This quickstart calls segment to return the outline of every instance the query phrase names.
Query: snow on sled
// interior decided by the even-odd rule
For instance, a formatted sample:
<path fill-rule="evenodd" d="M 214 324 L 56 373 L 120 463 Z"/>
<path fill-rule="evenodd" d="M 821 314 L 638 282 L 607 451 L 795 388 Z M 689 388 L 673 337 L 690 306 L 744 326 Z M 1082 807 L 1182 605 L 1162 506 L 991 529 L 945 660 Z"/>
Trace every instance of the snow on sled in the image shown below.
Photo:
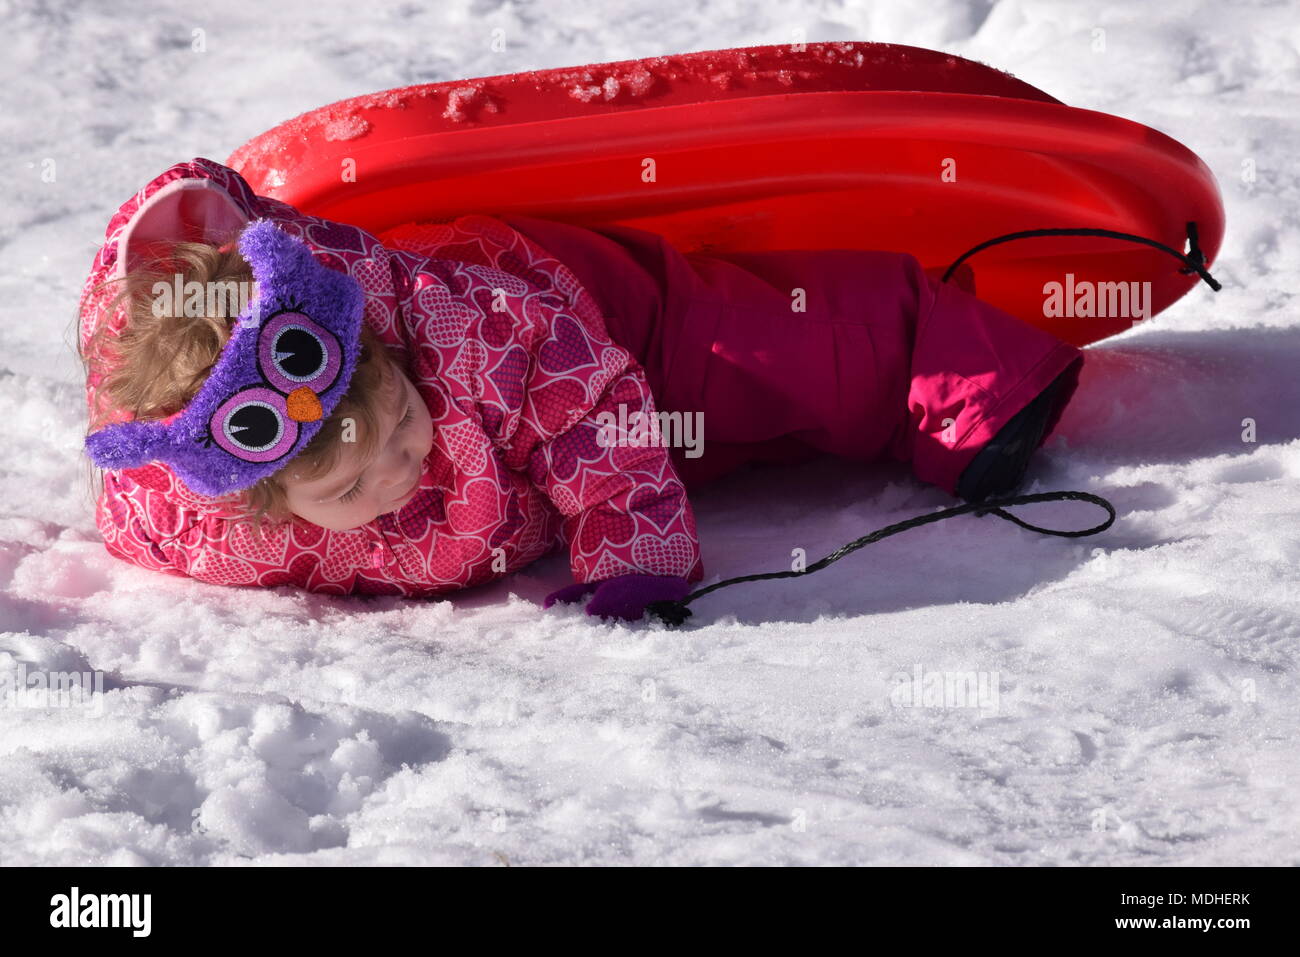
<path fill-rule="evenodd" d="M 659 232 L 684 252 L 835 248 L 909 251 L 936 275 L 978 244 L 1009 233 L 1045 229 L 1104 229 L 1147 238 L 1208 267 L 1220 248 L 1225 218 L 1215 178 L 1195 154 L 1168 136 L 1132 121 L 1067 105 L 1002 71 L 944 53 L 895 44 L 835 42 L 710 51 L 407 87 L 341 101 L 302 115 L 252 139 L 228 159 L 258 193 L 282 200 L 308 213 L 360 226 L 380 235 L 402 225 L 472 213 L 537 216 L 588 226 L 621 224 Z M 991 245 L 970 259 L 979 297 L 1078 346 L 1105 338 L 1165 309 L 1200 281 L 1197 271 L 1157 247 L 1095 234 L 1022 238 Z"/>

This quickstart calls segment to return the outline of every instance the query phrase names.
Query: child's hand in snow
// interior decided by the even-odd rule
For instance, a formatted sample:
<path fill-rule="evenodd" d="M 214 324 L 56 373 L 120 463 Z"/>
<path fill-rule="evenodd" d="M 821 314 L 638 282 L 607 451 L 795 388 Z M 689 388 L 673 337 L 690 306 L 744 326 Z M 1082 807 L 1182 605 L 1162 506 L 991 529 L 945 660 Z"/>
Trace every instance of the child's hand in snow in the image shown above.
<path fill-rule="evenodd" d="M 567 603 L 580 600 L 589 593 L 595 593 L 584 609 L 588 615 L 599 617 L 612 617 L 630 621 L 640 619 L 649 603 L 662 600 L 679 600 L 689 594 L 691 586 L 684 578 L 676 576 L 654 576 L 632 573 L 599 582 L 573 584 L 560 589 L 546 597 L 542 608 L 548 608 L 557 601 Z"/>

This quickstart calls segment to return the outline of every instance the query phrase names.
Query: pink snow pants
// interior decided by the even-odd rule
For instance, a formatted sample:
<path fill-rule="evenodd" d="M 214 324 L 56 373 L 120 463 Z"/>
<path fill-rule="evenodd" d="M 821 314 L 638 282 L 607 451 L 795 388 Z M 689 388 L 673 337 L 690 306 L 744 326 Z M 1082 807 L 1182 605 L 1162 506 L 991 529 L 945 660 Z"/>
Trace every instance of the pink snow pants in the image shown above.
<path fill-rule="evenodd" d="M 701 415 L 703 453 L 692 459 L 675 447 L 671 456 L 685 485 L 693 488 L 749 462 L 794 463 L 825 453 L 856 461 L 905 460 L 918 478 L 953 493 L 963 469 L 1008 420 L 1064 371 L 1066 401 L 1075 392 L 1083 352 L 952 285 L 930 278 L 911 254 L 854 250 L 794 250 L 753 253 L 681 253 L 656 233 L 624 226 L 593 229 L 528 217 L 502 214 L 503 219 L 567 265 L 601 306 L 612 340 L 628 349 L 644 367 L 659 410 Z M 798 289 L 803 291 L 805 311 L 792 308 Z M 1054 427 L 1064 400 L 1047 427 Z"/>

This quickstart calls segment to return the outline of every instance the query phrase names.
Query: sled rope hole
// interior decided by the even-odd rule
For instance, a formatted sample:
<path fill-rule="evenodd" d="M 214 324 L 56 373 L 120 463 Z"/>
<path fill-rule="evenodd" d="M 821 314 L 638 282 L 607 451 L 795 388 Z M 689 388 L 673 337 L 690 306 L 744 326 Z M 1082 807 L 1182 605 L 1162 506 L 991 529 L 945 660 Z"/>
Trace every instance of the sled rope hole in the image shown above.
<path fill-rule="evenodd" d="M 1144 244 L 1162 250 L 1179 259 L 1186 266 L 1178 271 L 1184 274 L 1196 273 L 1216 292 L 1221 290 L 1222 286 L 1206 269 L 1204 252 L 1200 249 L 1197 224 L 1189 221 L 1186 225 L 1187 230 L 1188 252 L 1185 254 L 1169 246 L 1149 238 L 1127 233 L 1097 228 L 1045 228 L 1009 233 L 980 243 L 957 258 L 943 275 L 942 281 L 947 282 L 960 264 L 973 255 L 989 247 L 1014 240 L 1037 237 L 1069 235 L 1105 237 L 1123 239 Z"/>
<path fill-rule="evenodd" d="M 916 517 L 876 530 L 845 545 L 801 571 L 786 571 L 754 574 L 727 579 L 699 589 L 678 600 L 662 600 L 649 603 L 644 610 L 671 626 L 681 625 L 692 613 L 687 605 L 710 592 L 744 582 L 799 577 L 821 570 L 843 557 L 863 547 L 908 530 L 966 514 L 993 514 L 1028 530 L 1047 535 L 1071 538 L 1090 536 L 1107 530 L 1116 521 L 1116 510 L 1110 502 L 1100 496 L 1085 492 L 1064 490 L 985 500 L 979 503 L 969 503 Z M 1100 525 L 1080 530 L 1061 530 L 1042 527 L 1025 521 L 1006 511 L 1008 507 L 1049 501 L 1083 501 L 1101 506 L 1109 515 Z"/>

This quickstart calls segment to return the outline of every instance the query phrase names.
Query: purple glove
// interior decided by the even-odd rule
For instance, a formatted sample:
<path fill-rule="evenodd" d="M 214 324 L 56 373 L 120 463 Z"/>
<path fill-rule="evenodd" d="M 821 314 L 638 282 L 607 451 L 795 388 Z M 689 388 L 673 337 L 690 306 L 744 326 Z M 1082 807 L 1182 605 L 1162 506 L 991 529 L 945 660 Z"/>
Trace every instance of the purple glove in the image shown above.
<path fill-rule="evenodd" d="M 692 591 L 689 581 L 679 576 L 655 576 L 631 573 L 598 582 L 572 584 L 560 589 L 546 597 L 542 608 L 548 608 L 557 601 L 567 603 L 580 600 L 588 594 L 594 592 L 592 599 L 585 606 L 586 613 L 591 616 L 610 617 L 631 621 L 640 619 L 649 603 L 662 600 L 680 600 Z"/>

